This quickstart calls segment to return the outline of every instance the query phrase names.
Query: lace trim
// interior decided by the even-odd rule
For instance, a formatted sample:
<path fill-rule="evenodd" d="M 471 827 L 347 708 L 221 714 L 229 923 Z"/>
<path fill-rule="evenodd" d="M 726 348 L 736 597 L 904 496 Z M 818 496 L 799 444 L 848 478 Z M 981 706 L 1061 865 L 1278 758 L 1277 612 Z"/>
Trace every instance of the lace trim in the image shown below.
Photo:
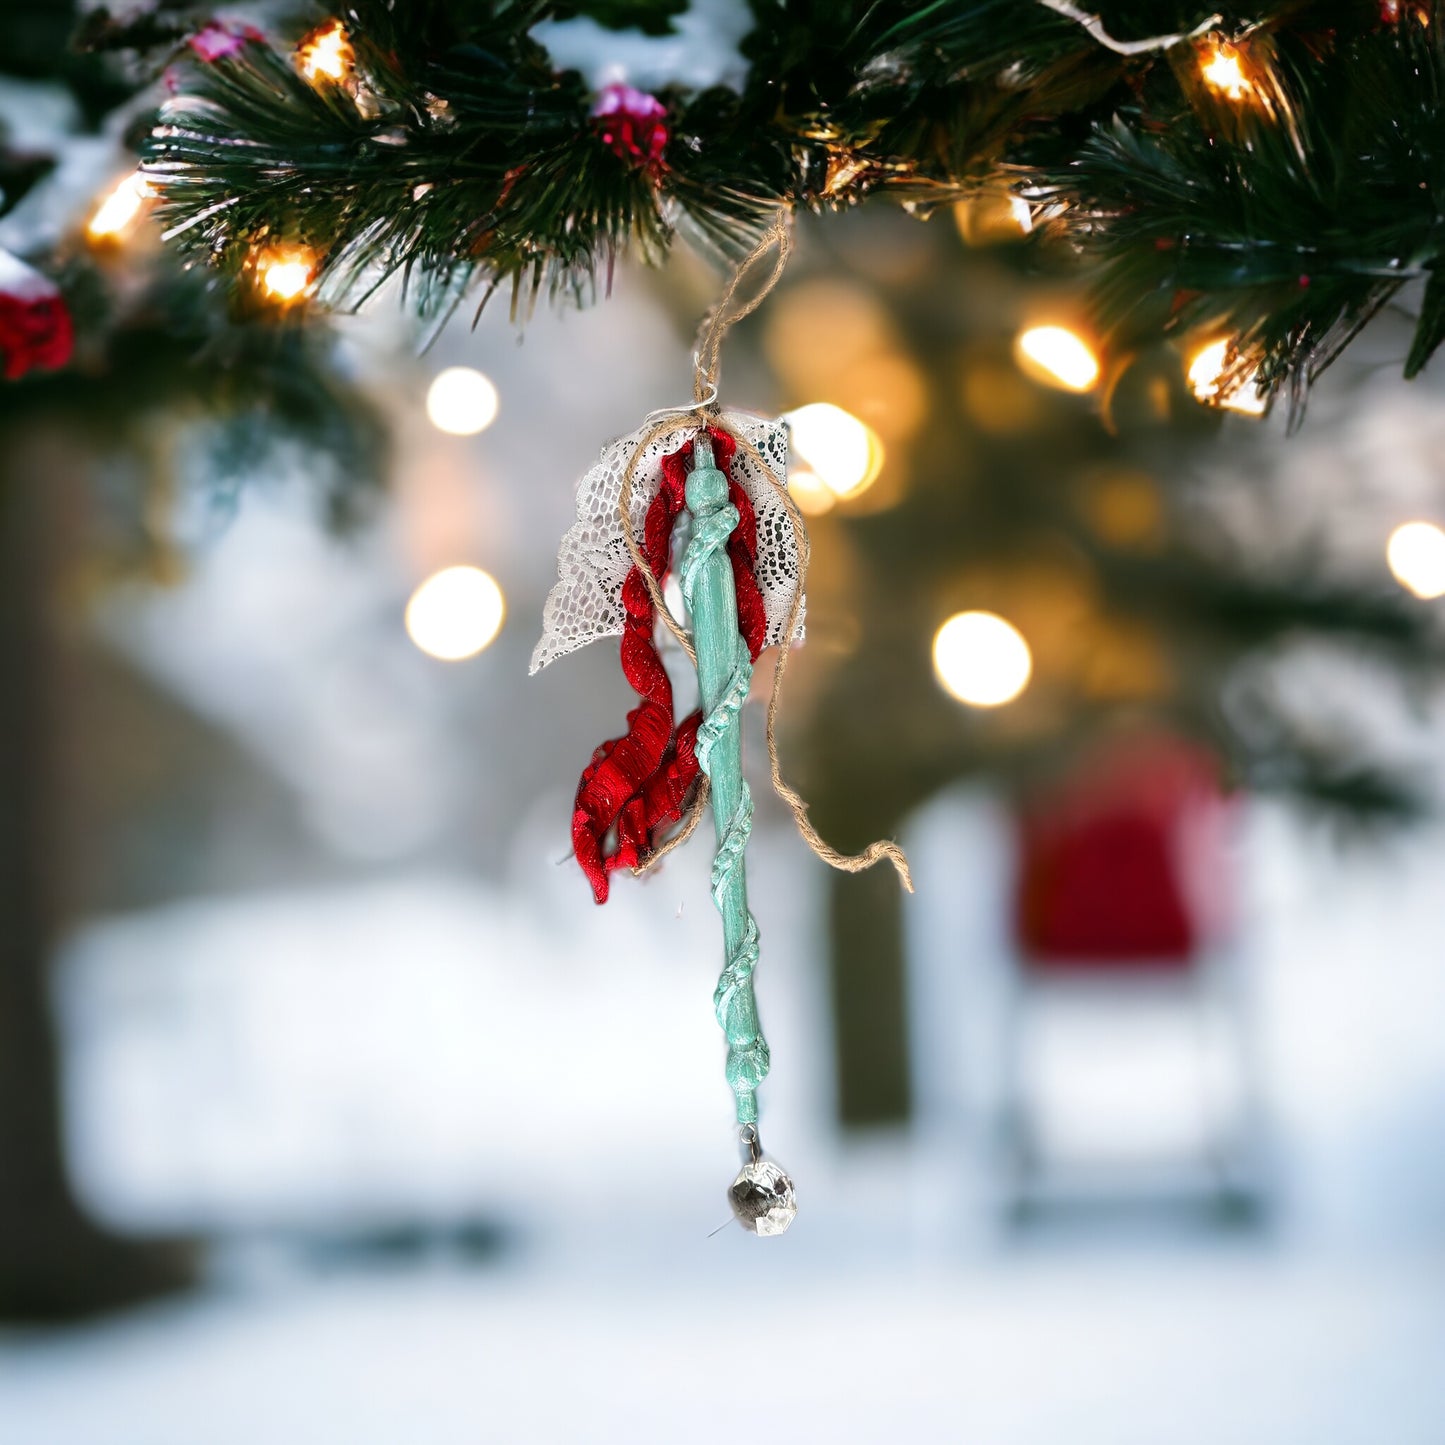
<path fill-rule="evenodd" d="M 622 476 L 647 426 L 606 445 L 577 488 L 577 520 L 564 537 L 558 555 L 558 579 L 544 605 L 542 636 L 532 654 L 530 673 L 601 638 L 623 634 L 622 586 L 632 566 L 620 525 L 619 506 Z M 757 577 L 767 622 L 765 647 L 780 643 L 798 583 L 799 563 L 791 519 L 767 476 L 750 457 L 740 451 L 732 462 L 731 475 L 747 492 L 755 507 L 758 531 Z M 634 472 L 631 506 L 634 536 L 641 538 L 646 510 L 661 484 L 661 459 L 697 430 L 697 420 L 680 414 L 676 428 L 652 440 Z M 753 445 L 779 478 L 786 478 L 787 428 L 785 421 L 728 411 L 726 424 Z M 802 642 L 804 630 L 801 612 L 794 642 Z"/>

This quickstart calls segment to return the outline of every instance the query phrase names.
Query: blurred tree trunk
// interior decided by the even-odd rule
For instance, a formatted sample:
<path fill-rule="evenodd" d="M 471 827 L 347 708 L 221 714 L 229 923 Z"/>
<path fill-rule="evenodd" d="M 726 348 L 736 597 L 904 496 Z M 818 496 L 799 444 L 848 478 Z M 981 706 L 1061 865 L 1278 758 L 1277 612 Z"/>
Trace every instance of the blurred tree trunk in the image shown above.
<path fill-rule="evenodd" d="M 881 865 L 855 875 L 829 870 L 829 953 L 837 1069 L 839 1120 L 846 1126 L 869 1126 L 902 1122 L 909 1118 L 911 1103 L 902 908 L 904 895 L 893 869 Z"/>
<path fill-rule="evenodd" d="M 46 546 L 40 522 L 42 503 L 35 487 L 24 484 L 13 459 L 0 496 L 0 1303 L 10 1307 L 40 1232 L 72 1205 L 63 1172 L 55 1042 L 46 994 L 45 966 L 50 928 L 43 836 L 45 782 L 41 760 L 46 711 L 41 606 Z"/>
<path fill-rule="evenodd" d="M 116 1306 L 180 1285 L 189 1274 L 185 1251 L 119 1240 L 87 1221 L 74 1197 L 65 1167 L 57 1034 L 49 1002 L 48 963 L 58 927 L 60 889 L 54 748 L 59 693 L 47 602 L 56 572 L 58 510 L 68 489 L 57 472 L 68 452 L 35 429 L 12 428 L 0 443 L 0 1318 L 63 1318 Z"/>

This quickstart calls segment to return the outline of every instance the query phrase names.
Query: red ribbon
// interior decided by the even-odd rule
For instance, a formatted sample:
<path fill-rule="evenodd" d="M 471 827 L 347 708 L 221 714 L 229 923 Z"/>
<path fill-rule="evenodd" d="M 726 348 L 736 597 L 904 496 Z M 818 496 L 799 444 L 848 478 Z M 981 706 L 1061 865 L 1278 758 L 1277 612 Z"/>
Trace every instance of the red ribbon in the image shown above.
<path fill-rule="evenodd" d="M 574 852 L 599 904 L 607 900 L 611 871 L 638 866 L 652 853 L 660 832 L 678 821 L 699 772 L 694 743 L 702 714 L 696 711 L 675 727 L 671 684 L 653 640 L 657 614 L 642 571 L 634 564 L 622 588 L 625 621 L 620 650 L 622 670 L 641 701 L 627 716 L 628 732 L 599 746 L 581 777 L 575 801 L 572 828 Z M 761 593 L 754 574 L 757 552 L 757 523 L 750 497 L 731 477 L 728 492 L 740 519 L 728 543 L 738 603 L 739 630 L 755 660 L 763 645 L 767 626 Z M 672 531 L 683 508 L 691 442 L 662 459 L 662 483 L 646 514 L 640 548 L 659 583 L 667 575 Z M 727 472 L 737 445 L 728 433 L 709 427 L 717 466 Z M 607 835 L 616 826 L 613 851 L 607 851 Z"/>

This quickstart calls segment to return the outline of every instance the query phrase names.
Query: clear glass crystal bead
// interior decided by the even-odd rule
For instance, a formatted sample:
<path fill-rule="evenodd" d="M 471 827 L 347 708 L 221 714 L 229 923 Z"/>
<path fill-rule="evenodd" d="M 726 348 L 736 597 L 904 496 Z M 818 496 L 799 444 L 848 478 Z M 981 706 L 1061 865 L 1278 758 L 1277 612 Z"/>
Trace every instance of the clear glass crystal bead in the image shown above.
<path fill-rule="evenodd" d="M 780 1235 L 787 1230 L 797 1213 L 794 1185 L 787 1173 L 772 1160 L 760 1157 L 745 1163 L 728 1190 L 729 1202 L 735 1217 L 743 1227 L 760 1236 Z"/>

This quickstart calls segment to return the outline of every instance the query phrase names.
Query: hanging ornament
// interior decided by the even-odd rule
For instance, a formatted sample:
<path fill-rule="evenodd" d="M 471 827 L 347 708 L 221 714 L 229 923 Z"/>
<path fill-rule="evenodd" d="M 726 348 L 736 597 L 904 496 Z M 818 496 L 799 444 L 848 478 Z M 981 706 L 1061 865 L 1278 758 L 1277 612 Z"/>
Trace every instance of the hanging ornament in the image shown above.
<path fill-rule="evenodd" d="M 675 724 L 671 682 L 654 639 L 659 612 L 648 583 L 670 571 L 669 549 L 679 520 L 688 509 L 686 490 L 698 422 L 674 413 L 669 420 L 608 444 L 578 489 L 577 520 L 564 538 L 558 560 L 559 579 L 544 608 L 543 636 L 533 654 L 532 671 L 603 636 L 620 636 L 622 670 L 639 697 L 624 736 L 599 746 L 579 785 L 572 826 L 574 851 L 599 903 L 608 898 L 610 873 L 620 868 L 637 869 L 654 853 L 661 833 L 681 819 L 683 806 L 701 770 L 695 744 L 703 710 Z M 708 433 L 725 465 L 734 464 L 728 498 L 739 518 L 726 540 L 740 634 L 753 661 L 763 647 L 782 641 L 799 581 L 797 550 L 785 500 L 768 479 L 786 472 L 786 424 L 732 412 Z M 618 514 L 626 481 L 631 537 L 639 540 L 643 562 L 634 564 Z M 795 635 L 801 637 L 801 604 Z"/>
<path fill-rule="evenodd" d="M 0 366 L 6 379 L 16 380 L 32 368 L 59 369 L 70 360 L 75 336 L 70 312 L 59 288 L 48 278 L 7 251 L 0 249 Z"/>
<path fill-rule="evenodd" d="M 776 650 L 766 732 L 773 784 L 812 850 L 834 866 L 854 872 L 887 857 L 911 891 L 906 859 L 893 842 L 878 842 L 857 856 L 838 855 L 813 830 L 802 799 L 781 780 L 774 733 L 788 649 L 802 640 L 809 544 L 801 515 L 787 492 L 787 423 L 716 407 L 720 349 L 727 328 L 758 305 L 781 274 L 790 238 L 780 220 L 744 262 L 706 326 L 698 349 L 694 405 L 654 413 L 631 435 L 606 445 L 578 489 L 577 520 L 563 541 L 531 672 L 599 638 L 619 635 L 622 669 L 640 701 L 628 716 L 626 733 L 599 746 L 579 781 L 572 821 L 573 851 L 599 903 L 606 901 L 614 871 L 644 872 L 691 835 L 710 801 L 716 840 L 711 889 L 723 925 L 724 965 L 714 993 L 714 1011 L 727 1043 L 726 1076 L 734 1097 L 744 1164 L 727 1192 L 737 1222 L 759 1236 L 782 1234 L 796 1215 L 795 1187 L 784 1169 L 764 1154 L 758 1129 L 758 1090 L 771 1065 L 754 991 L 760 932 L 748 905 L 745 861 L 754 810 L 742 764 L 741 710 L 751 688 L 754 662 L 766 646 Z M 660 620 L 696 669 L 701 707 L 679 723 L 656 633 Z M 776 247 L 772 276 L 749 302 L 735 300 L 747 271 Z M 678 580 L 689 628 L 671 615 L 661 586 L 670 573 Z"/>

